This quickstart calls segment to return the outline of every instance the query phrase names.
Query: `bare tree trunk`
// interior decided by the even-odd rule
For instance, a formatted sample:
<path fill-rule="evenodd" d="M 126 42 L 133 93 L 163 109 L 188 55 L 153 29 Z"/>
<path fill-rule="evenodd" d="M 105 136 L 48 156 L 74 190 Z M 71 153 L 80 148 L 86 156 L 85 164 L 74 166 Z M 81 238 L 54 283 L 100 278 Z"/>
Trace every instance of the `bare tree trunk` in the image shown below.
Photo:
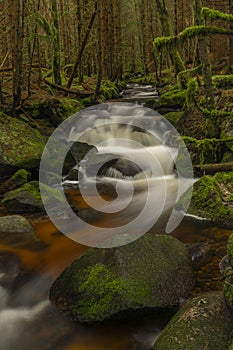
<path fill-rule="evenodd" d="M 97 12 L 97 2 L 96 0 L 94 11 L 91 17 L 90 22 L 87 29 L 84 37 L 82 43 L 81 47 L 76 60 L 73 66 L 71 74 L 67 85 L 68 90 L 71 86 L 74 78 L 77 71 L 77 69 L 80 63 L 81 58 L 88 41 L 89 35 L 93 26 L 94 22 Z"/>
<path fill-rule="evenodd" d="M 61 85 L 61 66 L 60 47 L 60 43 L 59 24 L 58 17 L 57 0 L 51 0 L 52 10 L 52 14 L 54 27 L 55 31 L 53 41 L 54 50 L 53 55 L 53 70 L 54 80 L 55 84 L 60 85 Z"/>
<path fill-rule="evenodd" d="M 9 13 L 11 29 L 12 58 L 13 74 L 13 100 L 11 109 L 12 113 L 16 113 L 17 108 L 20 107 L 21 103 L 23 84 L 23 54 L 24 32 L 25 6 L 25 1 L 17 0 L 10 0 Z"/>

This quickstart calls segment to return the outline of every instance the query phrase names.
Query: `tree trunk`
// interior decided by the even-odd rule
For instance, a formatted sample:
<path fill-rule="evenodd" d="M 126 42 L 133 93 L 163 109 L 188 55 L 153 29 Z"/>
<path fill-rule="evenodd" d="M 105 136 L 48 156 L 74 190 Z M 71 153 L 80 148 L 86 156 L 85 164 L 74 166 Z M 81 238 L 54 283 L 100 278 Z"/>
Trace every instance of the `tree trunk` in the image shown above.
<path fill-rule="evenodd" d="M 97 12 L 97 4 L 98 2 L 96 0 L 94 11 L 91 17 L 90 22 L 87 29 L 84 37 L 82 43 L 81 47 L 76 60 L 73 66 L 71 74 L 67 85 L 68 90 L 71 86 L 73 81 L 79 65 L 82 57 L 83 53 L 88 41 L 89 35 L 93 26 L 94 22 Z"/>
<path fill-rule="evenodd" d="M 54 48 L 53 57 L 53 70 L 54 80 L 55 84 L 60 85 L 61 85 L 61 71 L 60 73 L 61 67 L 60 48 L 60 43 L 59 24 L 58 17 L 57 0 L 51 0 L 52 9 L 52 13 L 54 28 L 53 47 Z"/>
<path fill-rule="evenodd" d="M 156 3 L 159 14 L 161 24 L 163 33 L 164 36 L 169 37 L 174 35 L 174 32 L 172 26 L 171 21 L 165 2 L 165 0 L 156 0 Z M 174 66 L 176 76 L 177 74 L 186 69 L 183 61 L 175 45 L 173 45 L 173 46 L 170 53 L 171 59 Z"/>

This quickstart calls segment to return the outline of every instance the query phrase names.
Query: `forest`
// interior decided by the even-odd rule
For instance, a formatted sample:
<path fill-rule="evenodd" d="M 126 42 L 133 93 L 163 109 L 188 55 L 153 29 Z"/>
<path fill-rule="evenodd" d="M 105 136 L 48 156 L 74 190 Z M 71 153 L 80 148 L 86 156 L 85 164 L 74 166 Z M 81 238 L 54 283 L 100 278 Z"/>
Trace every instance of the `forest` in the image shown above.
<path fill-rule="evenodd" d="M 120 350 L 233 350 L 233 42 L 233 0 L 7 0 L 0 0 L 0 285 L 0 350 Z"/>

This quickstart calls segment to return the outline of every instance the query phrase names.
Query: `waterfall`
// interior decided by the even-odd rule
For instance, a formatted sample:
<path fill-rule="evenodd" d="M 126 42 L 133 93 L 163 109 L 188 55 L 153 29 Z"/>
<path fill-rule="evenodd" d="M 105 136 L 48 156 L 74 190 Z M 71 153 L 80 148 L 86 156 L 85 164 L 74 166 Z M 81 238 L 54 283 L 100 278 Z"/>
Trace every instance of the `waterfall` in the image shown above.
<path fill-rule="evenodd" d="M 193 185 L 192 165 L 188 152 L 182 139 L 174 127 L 158 113 L 141 105 L 130 103 L 104 103 L 83 110 L 64 122 L 53 134 L 47 144 L 47 156 L 42 160 L 40 172 L 40 181 L 45 182 L 43 175 L 45 171 L 52 171 L 57 174 L 61 174 L 61 163 L 52 170 L 50 165 L 58 154 L 54 150 L 54 142 L 58 143 L 65 139 L 68 145 L 78 142 L 85 143 L 93 146 L 82 160 L 74 167 L 79 170 L 79 188 L 84 199 L 93 211 L 110 214 L 104 217 L 107 221 L 106 227 L 93 226 L 77 217 L 65 199 L 62 208 L 66 215 L 59 217 L 53 215 L 55 203 L 45 207 L 48 214 L 57 227 L 70 238 L 86 245 L 102 247 L 111 247 L 129 243 L 145 233 L 170 211 L 167 221 L 165 231 L 170 232 L 179 224 L 185 214 L 177 212 L 174 208 L 176 203 L 182 194 Z M 100 196 L 98 188 L 108 185 L 113 187 L 117 197 L 110 201 L 105 200 Z M 42 198 L 47 196 L 41 187 Z M 67 151 L 61 156 L 62 148 L 59 156 L 65 158 Z M 188 206 L 192 192 L 186 201 Z"/>

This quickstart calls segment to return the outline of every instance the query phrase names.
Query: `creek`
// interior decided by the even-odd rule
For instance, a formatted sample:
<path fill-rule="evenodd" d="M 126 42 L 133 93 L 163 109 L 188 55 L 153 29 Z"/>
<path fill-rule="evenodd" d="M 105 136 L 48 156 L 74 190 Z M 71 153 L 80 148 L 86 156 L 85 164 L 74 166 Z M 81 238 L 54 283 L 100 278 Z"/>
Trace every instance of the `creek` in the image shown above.
<path fill-rule="evenodd" d="M 63 270 L 88 249 L 87 244 L 95 246 L 105 242 L 105 246 L 116 246 L 124 223 L 127 227 L 129 219 L 135 219 L 147 201 L 145 182 L 152 194 L 151 198 L 164 196 L 164 188 L 166 188 L 162 211 L 159 200 L 144 214 L 145 221 L 148 225 L 148 229 L 152 234 L 163 233 L 169 223 L 174 226 L 171 234 L 185 243 L 207 242 L 211 244 L 212 260 L 206 266 L 196 273 L 197 281 L 193 294 L 210 290 L 221 289 L 221 277 L 218 266 L 220 260 L 225 254 L 226 241 L 230 234 L 230 230 L 214 226 L 207 222 L 186 216 L 180 224 L 181 218 L 175 218 L 177 225 L 174 225 L 172 206 L 177 199 L 189 186 L 194 180 L 185 178 L 182 174 L 178 176 L 174 164 L 177 154 L 177 145 L 173 143 L 174 136 L 155 112 L 152 116 L 153 124 L 140 124 L 146 118 L 141 114 L 141 109 L 130 105 L 136 115 L 140 115 L 139 124 L 134 125 L 134 136 L 129 143 L 122 142 L 120 146 L 112 141 L 109 135 L 114 133 L 116 139 L 129 139 L 129 133 L 132 133 L 132 124 L 128 114 L 128 105 L 124 105 L 120 113 L 115 104 L 105 104 L 105 110 L 114 119 L 113 128 L 109 132 L 109 116 L 105 116 L 108 122 L 100 125 L 100 120 L 89 110 L 90 124 L 95 126 L 89 133 L 84 135 L 82 141 L 94 140 L 100 154 L 112 154 L 108 168 L 101 167 L 100 185 L 113 184 L 115 190 L 120 190 L 114 185 L 119 182 L 124 184 L 123 195 L 117 203 L 109 185 L 100 198 L 91 192 L 89 187 L 85 199 L 89 198 L 91 204 L 100 202 L 101 198 L 105 200 L 91 216 L 95 221 L 95 228 L 117 228 L 113 236 L 105 236 L 106 230 L 100 232 L 97 240 L 90 239 L 87 232 L 84 241 L 79 234 L 74 240 L 59 232 L 53 222 L 44 214 L 24 215 L 33 225 L 37 239 L 33 238 L 24 241 L 20 238 L 10 241 L 0 240 L 0 327 L 1 331 L 0 350 L 27 350 L 31 349 L 38 350 L 46 349 L 65 350 L 150 350 L 158 334 L 172 315 L 168 312 L 152 312 L 143 317 L 139 316 L 138 319 L 107 322 L 90 327 L 70 322 L 57 312 L 50 302 L 48 297 L 51 284 Z M 84 201 L 80 191 L 72 180 L 65 191 L 67 200 L 80 211 L 90 209 L 91 205 Z M 137 86 L 136 99 L 141 99 L 143 93 L 146 98 L 157 95 L 151 86 L 149 91 Z M 106 202 L 125 208 L 116 214 L 102 212 L 106 209 Z M 124 244 L 139 237 L 143 227 L 137 224 L 133 237 L 125 232 L 126 240 Z M 130 165 L 136 162 L 137 167 L 132 167 L 133 174 L 122 173 L 126 166 L 118 161 L 126 158 Z M 126 198 L 130 193 L 132 177 L 135 197 L 129 206 Z M 88 167 L 83 167 L 83 178 L 92 184 L 93 176 L 88 174 Z M 145 129 L 151 131 L 155 119 L 159 132 L 155 135 L 143 132 Z M 75 139 L 80 130 L 74 127 L 70 137 L 71 141 Z M 0 215 L 9 215 L 4 208 L 0 208 Z M 157 158 L 157 166 L 153 169 L 151 162 Z M 130 126 L 121 127 L 122 115 L 125 123 Z M 86 226 L 81 224 L 78 231 L 81 232 Z M 99 108 L 102 122 L 104 112 Z M 161 216 L 161 225 L 156 223 Z M 135 85 L 132 91 L 127 95 L 134 94 Z M 135 149 L 135 142 L 140 144 Z M 133 96 L 131 102 L 135 102 Z"/>

